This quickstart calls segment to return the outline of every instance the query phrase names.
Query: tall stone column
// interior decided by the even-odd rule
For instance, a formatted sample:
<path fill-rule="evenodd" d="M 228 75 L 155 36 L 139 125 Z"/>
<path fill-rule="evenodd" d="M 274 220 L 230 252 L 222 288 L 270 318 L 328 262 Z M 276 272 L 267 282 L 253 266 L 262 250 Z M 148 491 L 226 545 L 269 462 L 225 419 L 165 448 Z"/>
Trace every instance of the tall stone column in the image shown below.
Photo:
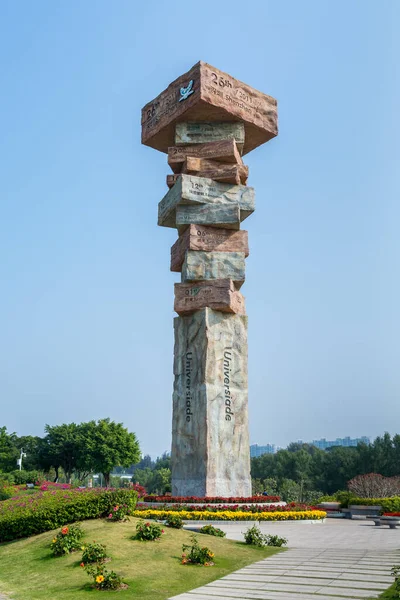
<path fill-rule="evenodd" d="M 248 419 L 247 336 L 247 319 L 241 287 L 245 280 L 245 258 L 249 255 L 247 231 L 241 230 L 241 223 L 255 211 L 254 189 L 247 186 L 248 167 L 244 165 L 242 156 L 277 135 L 277 104 L 275 99 L 256 90 L 203 62 L 199 62 L 188 72 L 180 77 L 142 110 L 142 143 L 168 154 L 168 162 L 173 174 L 166 176 L 169 190 L 159 204 L 158 221 L 159 226 L 176 228 L 179 236 L 171 251 L 171 271 L 181 272 L 181 283 L 175 284 L 175 310 L 179 316 L 175 318 L 174 377 L 171 462 L 172 466 L 172 494 L 182 496 L 250 496 L 251 490 Z"/>

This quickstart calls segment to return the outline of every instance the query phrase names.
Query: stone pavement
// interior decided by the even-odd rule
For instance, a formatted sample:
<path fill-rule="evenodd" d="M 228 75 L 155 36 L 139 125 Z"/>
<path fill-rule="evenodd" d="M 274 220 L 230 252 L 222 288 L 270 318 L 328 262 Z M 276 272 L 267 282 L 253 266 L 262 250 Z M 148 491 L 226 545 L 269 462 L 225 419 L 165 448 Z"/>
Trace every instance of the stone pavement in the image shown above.
<path fill-rule="evenodd" d="M 289 538 L 289 550 L 253 564 L 209 584 L 177 596 L 169 600 L 236 600 L 240 599 L 267 600 L 343 600 L 356 598 L 362 600 L 376 598 L 394 582 L 390 574 L 391 568 L 394 564 L 400 564 L 400 531 L 376 527 L 371 521 L 359 520 L 339 520 L 329 519 L 325 523 L 311 524 L 304 522 L 289 522 L 261 523 L 262 532 L 276 534 Z M 242 532 L 254 523 L 219 523 L 218 526 L 224 530 L 230 539 L 243 539 Z"/>

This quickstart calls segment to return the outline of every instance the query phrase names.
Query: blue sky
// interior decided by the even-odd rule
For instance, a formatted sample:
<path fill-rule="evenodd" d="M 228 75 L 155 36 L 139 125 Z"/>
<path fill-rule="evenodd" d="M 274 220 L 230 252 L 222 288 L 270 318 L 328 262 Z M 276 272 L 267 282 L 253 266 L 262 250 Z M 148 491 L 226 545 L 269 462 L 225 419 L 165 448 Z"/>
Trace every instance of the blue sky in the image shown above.
<path fill-rule="evenodd" d="M 155 455 L 170 448 L 173 340 L 173 284 L 179 276 L 169 272 L 169 252 L 177 232 L 157 227 L 157 204 L 166 192 L 165 177 L 169 171 L 164 154 L 140 145 L 140 108 L 200 59 L 279 99 L 279 137 L 245 157 L 250 169 L 249 184 L 256 188 L 257 210 L 246 222 L 251 246 L 244 288 L 249 317 L 250 441 L 283 445 L 293 440 L 400 432 L 399 205 L 400 5 L 396 0 L 337 2 L 256 0 L 247 4 L 238 1 L 166 2 L 139 3 L 133 0 L 69 2 L 3 0 L 0 6 L 0 407 L 0 423 L 21 434 L 42 434 L 44 423 L 77 422 L 107 416 L 124 423 L 139 436 L 143 451 Z"/>

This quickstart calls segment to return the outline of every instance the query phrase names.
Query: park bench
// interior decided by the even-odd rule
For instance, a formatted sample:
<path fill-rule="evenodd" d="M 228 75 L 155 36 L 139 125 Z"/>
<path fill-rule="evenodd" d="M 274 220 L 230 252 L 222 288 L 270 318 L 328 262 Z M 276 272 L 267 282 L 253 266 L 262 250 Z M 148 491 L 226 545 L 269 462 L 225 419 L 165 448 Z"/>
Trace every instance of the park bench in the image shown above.
<path fill-rule="evenodd" d="M 396 527 L 400 525 L 400 520 L 398 517 L 382 516 L 380 520 L 381 521 L 381 525 L 387 525 L 392 529 L 396 529 Z"/>
<path fill-rule="evenodd" d="M 355 505 L 354 505 L 350 505 L 348 509 L 341 509 L 346 518 L 352 519 L 354 517 L 361 517 L 368 518 L 379 517 L 382 507 L 380 506 Z"/>

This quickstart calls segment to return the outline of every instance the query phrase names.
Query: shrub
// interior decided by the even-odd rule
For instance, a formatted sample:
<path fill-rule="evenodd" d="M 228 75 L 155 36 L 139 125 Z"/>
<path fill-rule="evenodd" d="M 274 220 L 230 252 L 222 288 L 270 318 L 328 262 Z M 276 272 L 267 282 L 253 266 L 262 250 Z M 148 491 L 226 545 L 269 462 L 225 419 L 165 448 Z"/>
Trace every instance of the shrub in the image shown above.
<path fill-rule="evenodd" d="M 245 543 L 251 545 L 262 547 L 265 545 L 265 537 L 262 533 L 260 529 L 255 525 L 251 526 L 253 527 L 248 528 L 244 535 Z"/>
<path fill-rule="evenodd" d="M 8 499 L 13 497 L 16 493 L 15 489 L 11 486 L 3 486 L 5 487 L 0 487 L 0 501 L 8 500 Z"/>
<path fill-rule="evenodd" d="M 122 505 L 118 505 L 114 506 L 107 517 L 108 520 L 118 522 L 124 522 L 129 520 L 130 509 L 129 508 L 126 504 L 120 504 Z"/>
<path fill-rule="evenodd" d="M 265 535 L 265 545 L 268 546 L 280 547 L 287 544 L 288 542 L 287 538 L 276 536 L 278 535 Z"/>
<path fill-rule="evenodd" d="M 86 519 L 105 517 L 110 514 L 112 507 L 126 503 L 131 511 L 135 508 L 137 496 L 135 491 L 124 489 L 115 490 L 111 489 L 92 488 L 88 489 L 63 490 L 42 492 L 38 492 L 27 498 L 10 499 L 0 503 L 0 542 L 10 541 L 19 538 L 26 537 L 54 529 L 67 524 Z"/>
<path fill-rule="evenodd" d="M 166 518 L 165 521 L 166 521 L 166 525 L 170 527 L 179 529 L 183 527 L 183 522 L 182 517 L 178 514 L 169 513 Z"/>
<path fill-rule="evenodd" d="M 89 563 L 100 563 L 104 562 L 108 558 L 109 558 L 106 550 L 106 546 L 100 543 L 94 542 L 83 546 L 82 560 L 81 567 Z"/>
<path fill-rule="evenodd" d="M 376 497 L 383 498 L 395 496 L 400 494 L 400 476 L 390 477 L 385 477 L 379 474 L 373 473 L 363 475 L 358 475 L 348 482 L 348 489 L 356 496 L 366 498 L 372 498 Z"/>
<path fill-rule="evenodd" d="M 83 565 L 87 573 L 87 574 L 93 578 L 94 585 L 96 589 L 103 590 L 115 590 L 120 589 L 124 585 L 122 582 L 122 577 L 113 571 L 108 571 L 103 565 L 99 564 L 93 565 L 94 564 Z"/>
<path fill-rule="evenodd" d="M 152 541 L 160 539 L 164 531 L 161 526 L 157 523 L 153 523 L 141 521 L 136 525 L 136 534 L 135 539 L 143 541 Z"/>
<path fill-rule="evenodd" d="M 394 576 L 395 580 L 395 588 L 397 596 L 398 597 L 400 598 L 400 566 L 394 566 L 391 571 L 392 576 Z"/>
<path fill-rule="evenodd" d="M 135 483 L 136 484 L 131 484 L 131 489 L 135 490 L 137 492 L 138 496 L 138 498 L 141 498 L 146 495 L 146 491 L 145 487 L 139 484 Z"/>
<path fill-rule="evenodd" d="M 29 471 L 21 470 L 16 470 L 12 473 L 14 480 L 15 484 L 18 485 L 30 483 L 36 483 L 39 477 L 39 472 L 36 470 Z"/>
<path fill-rule="evenodd" d="M 183 544 L 182 549 L 182 557 L 181 564 L 198 564 L 206 566 L 213 566 L 212 558 L 214 557 L 214 553 L 207 547 L 200 547 L 197 539 L 195 535 L 192 535 L 191 538 L 192 544 Z"/>
<path fill-rule="evenodd" d="M 377 505 L 382 507 L 382 512 L 400 512 L 400 496 L 394 496 L 396 497 L 384 498 L 363 498 L 351 497 L 349 501 L 349 505 L 358 505 L 375 506 Z"/>
<path fill-rule="evenodd" d="M 61 531 L 53 538 L 51 545 L 51 550 L 54 556 L 61 556 L 72 552 L 80 548 L 81 544 L 81 540 L 84 534 L 79 523 L 62 527 Z"/>
<path fill-rule="evenodd" d="M 323 495 L 318 498 L 317 501 L 318 504 L 324 502 L 338 502 L 338 501 L 335 495 L 330 495 L 332 496 L 327 495 Z"/>
<path fill-rule="evenodd" d="M 199 533 L 210 535 L 218 537 L 225 537 L 226 533 L 220 529 L 215 527 L 212 525 L 204 525 L 199 531 Z"/>

